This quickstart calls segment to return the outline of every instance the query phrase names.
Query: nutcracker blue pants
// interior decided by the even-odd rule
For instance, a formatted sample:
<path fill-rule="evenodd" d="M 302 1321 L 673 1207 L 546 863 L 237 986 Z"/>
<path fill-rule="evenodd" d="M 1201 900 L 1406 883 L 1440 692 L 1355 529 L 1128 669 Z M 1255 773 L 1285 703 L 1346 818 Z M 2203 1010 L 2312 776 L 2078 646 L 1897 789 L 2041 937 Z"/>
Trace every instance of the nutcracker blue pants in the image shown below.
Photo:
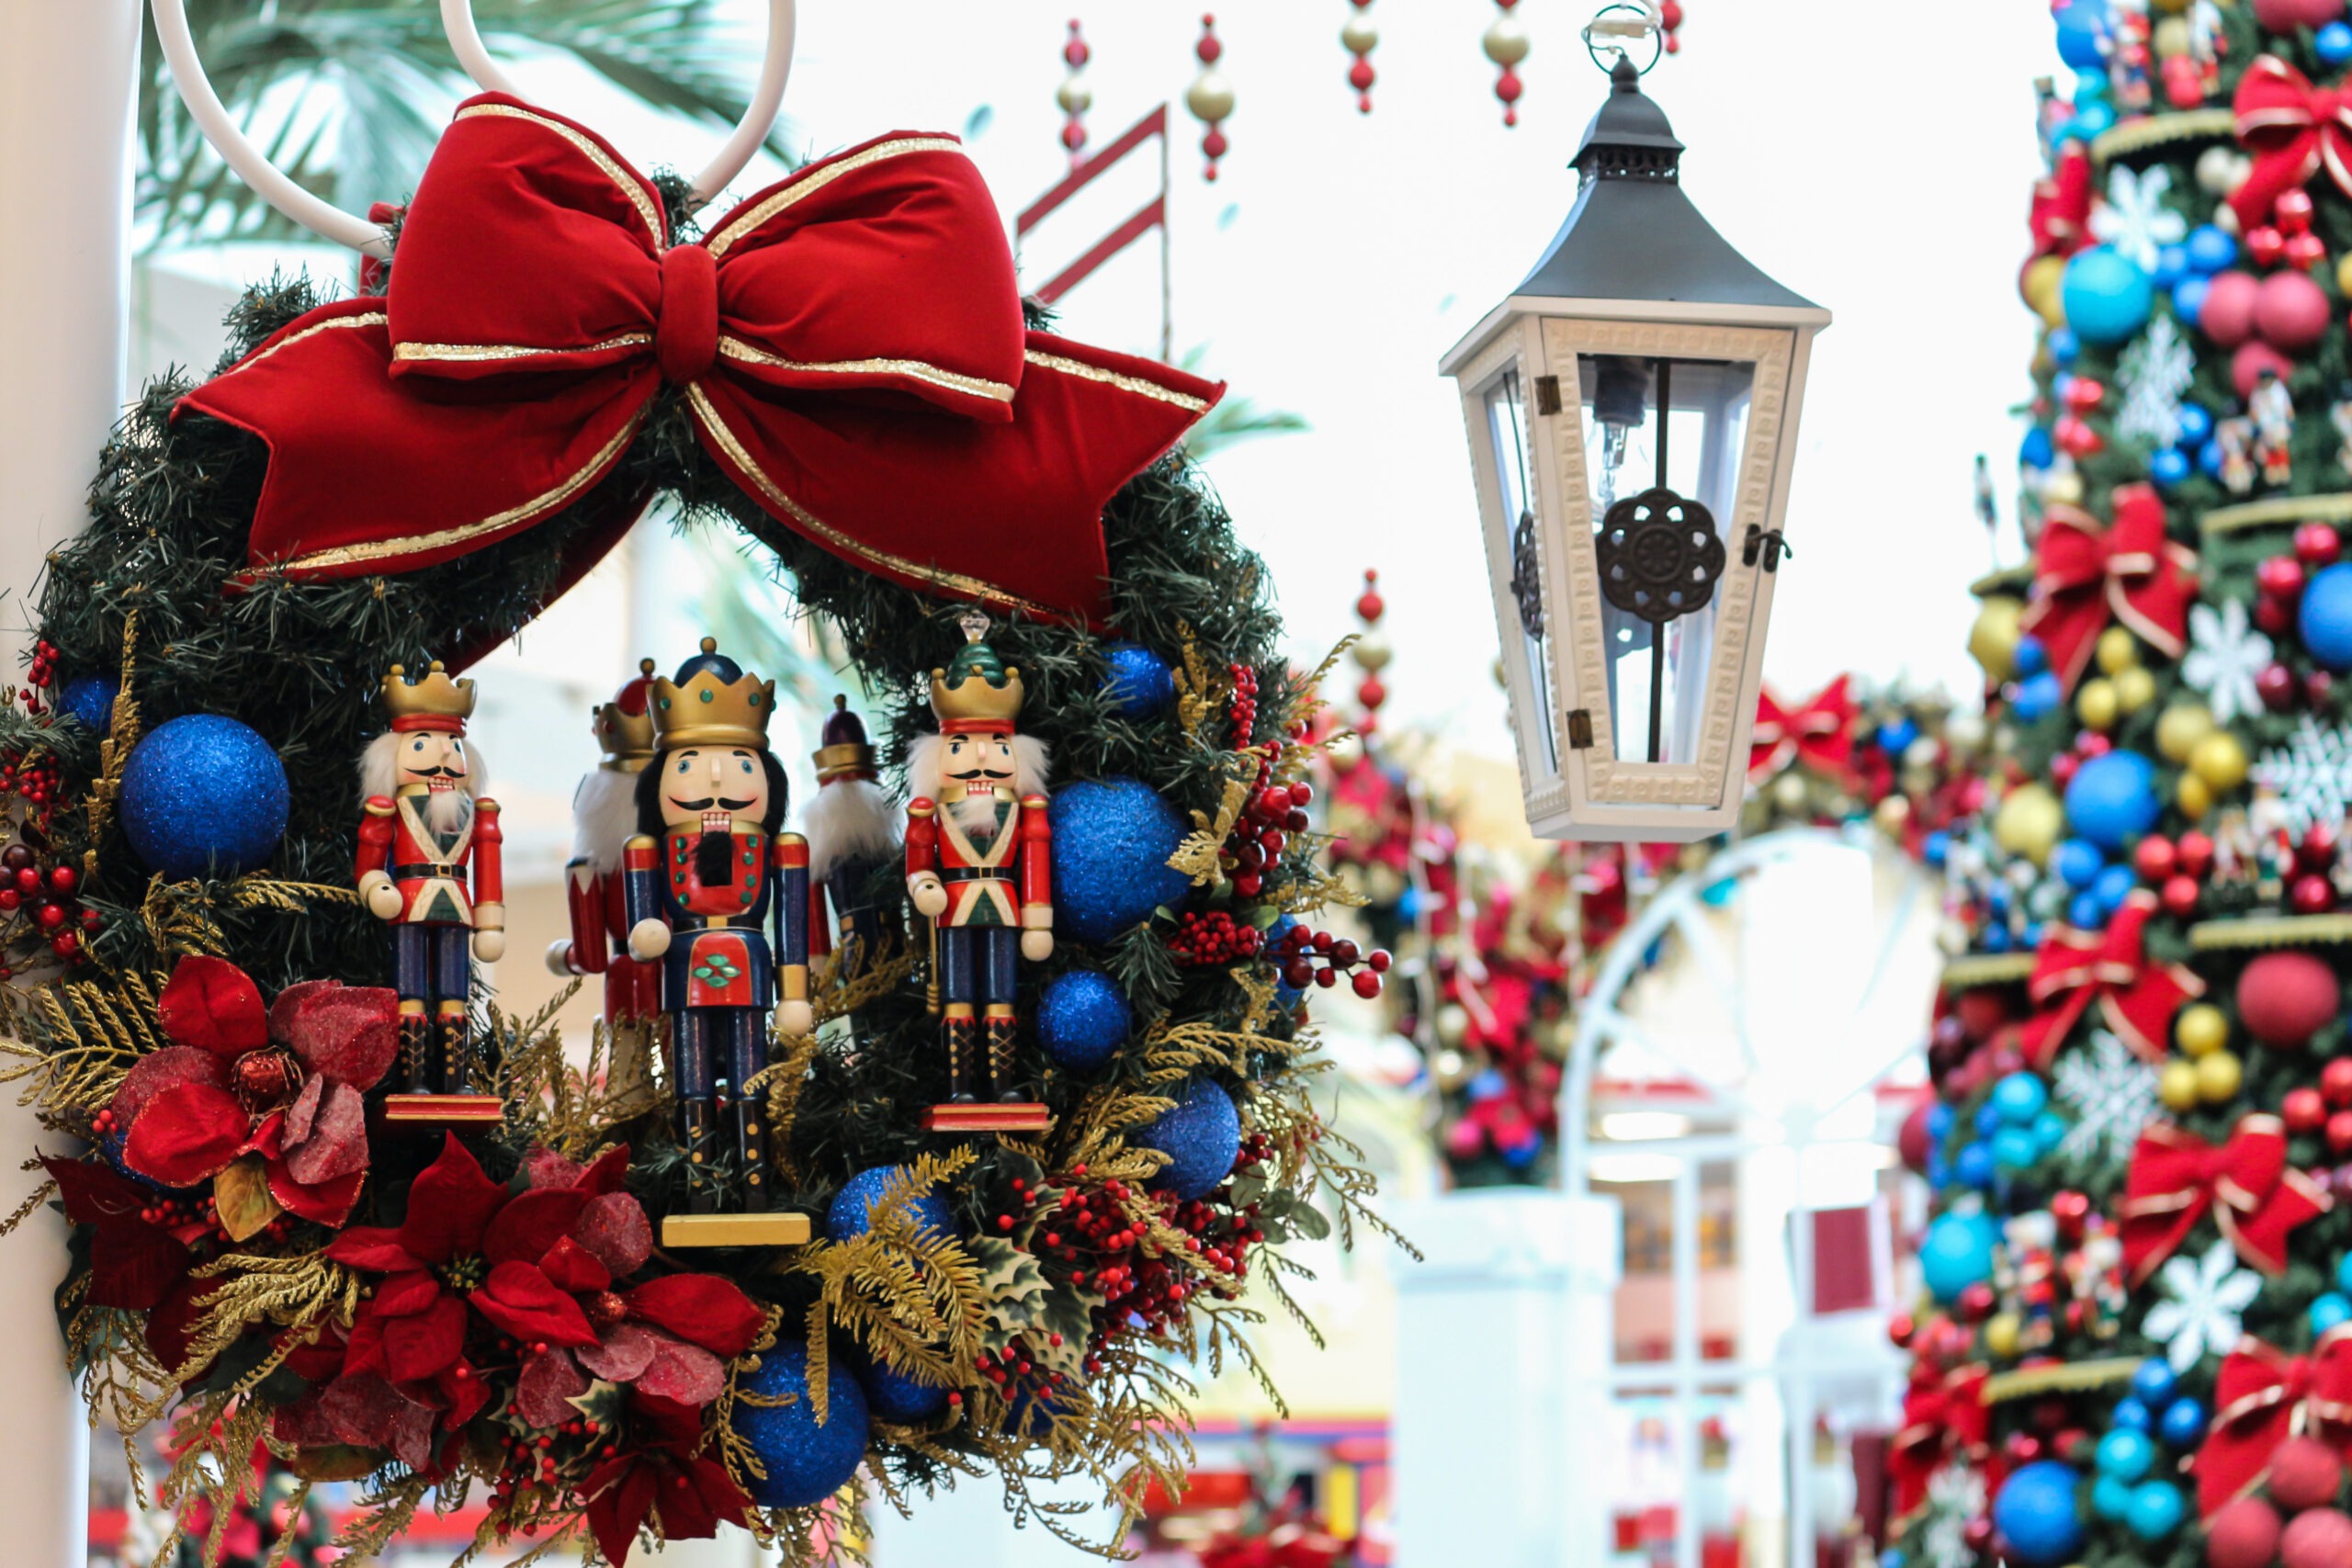
<path fill-rule="evenodd" d="M 404 1000 L 421 1000 L 430 1005 L 444 1000 L 467 1003 L 470 981 L 469 944 L 472 931 L 464 925 L 419 922 L 395 926 L 395 984 L 398 996 Z"/>
<path fill-rule="evenodd" d="M 1016 993 L 1016 965 L 1020 931 L 1005 925 L 977 927 L 942 927 L 938 931 L 941 993 L 944 1002 L 981 1006 L 1014 1003 Z"/>

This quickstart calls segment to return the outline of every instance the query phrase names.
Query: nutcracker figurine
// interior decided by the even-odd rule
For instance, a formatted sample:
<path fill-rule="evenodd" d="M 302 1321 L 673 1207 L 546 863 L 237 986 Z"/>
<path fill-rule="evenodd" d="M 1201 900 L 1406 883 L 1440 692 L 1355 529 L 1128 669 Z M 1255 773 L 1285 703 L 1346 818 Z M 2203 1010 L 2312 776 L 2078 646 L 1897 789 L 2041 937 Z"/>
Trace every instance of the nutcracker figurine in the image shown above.
<path fill-rule="evenodd" d="M 662 960 L 662 998 L 672 1023 L 673 1087 L 679 1103 L 679 1138 L 691 1168 L 688 1219 L 717 1214 L 722 1206 L 721 1145 L 741 1184 L 736 1204 L 744 1214 L 765 1214 L 771 1201 L 766 1134 L 750 1081 L 766 1066 L 768 1011 L 782 1034 L 807 1034 L 813 1027 L 808 976 L 808 849 L 801 836 L 777 832 L 787 807 L 788 781 L 767 744 L 775 685 L 745 672 L 707 637 L 671 681 L 655 678 L 650 686 L 655 755 L 637 779 L 638 833 L 628 840 L 623 855 L 628 952 L 641 964 Z M 667 1245 L 739 1245 L 754 1236 L 741 1226 L 697 1227 L 673 1217 L 663 1227 Z"/>
<path fill-rule="evenodd" d="M 1015 730 L 1024 694 L 1018 668 L 1007 668 L 982 639 L 988 617 L 973 611 L 961 618 L 967 641 L 947 668 L 931 672 L 931 703 L 941 731 L 917 739 L 910 754 L 910 780 L 918 795 L 908 807 L 905 881 L 915 909 L 932 922 L 933 1005 L 944 1008 L 943 1034 L 949 1066 L 949 1103 L 933 1108 L 927 1124 L 934 1130 L 1032 1130 L 1049 1124 L 1046 1107 L 1024 1100 L 1013 1083 L 1016 954 L 1039 963 L 1053 953 L 1049 829 L 1045 790 L 1049 759 L 1042 742 Z"/>
<path fill-rule="evenodd" d="M 546 953 L 549 969 L 559 976 L 603 976 L 603 1017 L 610 1044 L 608 1089 L 616 1111 L 629 1115 L 651 1107 L 650 1066 L 655 1017 L 661 1010 L 659 964 L 639 962 L 628 954 L 622 865 L 625 845 L 637 828 L 636 785 L 654 753 L 653 718 L 649 704 L 654 661 L 640 660 L 639 676 L 623 686 L 611 703 L 592 707 L 592 728 L 602 754 L 598 766 L 582 779 L 573 797 L 574 854 L 567 868 L 571 937 L 552 943 Z"/>
<path fill-rule="evenodd" d="M 464 732 L 477 698 L 473 680 L 452 681 L 436 660 L 423 679 L 410 679 L 394 664 L 380 684 L 390 728 L 368 745 L 360 761 L 365 800 L 356 863 L 356 887 L 370 913 L 392 925 L 405 1091 L 387 1098 L 387 1120 L 434 1124 L 500 1120 L 499 1097 L 479 1092 L 468 1010 L 473 960 L 494 964 L 504 952 L 501 837 L 496 801 L 477 797 L 485 767 Z"/>
<path fill-rule="evenodd" d="M 888 888 L 887 908 L 874 895 L 887 867 L 899 857 L 904 827 L 896 802 L 878 785 L 874 751 L 858 716 L 847 708 L 845 696 L 836 695 L 835 709 L 823 725 L 820 748 L 813 754 L 820 789 L 805 812 L 811 882 L 811 954 L 833 953 L 842 976 L 854 978 L 874 958 L 904 941 L 897 888 Z M 826 919 L 826 899 L 830 898 L 831 919 Z"/>

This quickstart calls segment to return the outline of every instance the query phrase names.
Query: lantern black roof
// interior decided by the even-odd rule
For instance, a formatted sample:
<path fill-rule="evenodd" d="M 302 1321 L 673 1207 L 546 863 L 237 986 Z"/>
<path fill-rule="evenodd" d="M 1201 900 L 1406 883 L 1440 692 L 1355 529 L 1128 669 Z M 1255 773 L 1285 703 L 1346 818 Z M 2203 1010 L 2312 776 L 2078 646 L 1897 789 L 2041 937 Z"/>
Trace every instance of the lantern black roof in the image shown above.
<path fill-rule="evenodd" d="M 1622 54 L 1611 73 L 1612 90 L 1591 121 L 1572 164 L 1581 176 L 1577 202 L 1542 259 L 1514 294 L 1549 298 L 1704 302 L 1740 306 L 1819 309 L 1764 274 L 1724 240 L 1679 189 L 1679 161 L 1682 149 L 1660 107 L 1641 92 L 1639 73 Z"/>

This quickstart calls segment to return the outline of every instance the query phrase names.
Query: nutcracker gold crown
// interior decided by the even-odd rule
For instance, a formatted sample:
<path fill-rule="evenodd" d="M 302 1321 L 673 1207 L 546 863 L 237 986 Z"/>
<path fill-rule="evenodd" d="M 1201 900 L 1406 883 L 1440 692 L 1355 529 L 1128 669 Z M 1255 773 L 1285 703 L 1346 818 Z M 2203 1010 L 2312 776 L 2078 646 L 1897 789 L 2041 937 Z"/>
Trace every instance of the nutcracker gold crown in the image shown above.
<path fill-rule="evenodd" d="M 471 716 L 476 704 L 476 685 L 470 678 L 452 681 L 441 661 L 435 660 L 422 679 L 407 678 L 401 664 L 391 665 L 380 687 L 394 731 L 441 730 L 463 734 L 466 720 Z"/>
<path fill-rule="evenodd" d="M 593 726 L 606 771 L 637 772 L 650 761 L 656 750 L 655 724 L 650 694 L 656 665 L 649 657 L 639 660 L 639 676 L 624 687 L 619 696 L 613 702 L 592 708 Z"/>
<path fill-rule="evenodd" d="M 960 729 L 1012 728 L 1023 704 L 1023 686 L 1018 668 L 1005 665 L 982 637 L 989 625 L 986 616 L 969 611 L 960 620 L 967 640 L 947 667 L 933 669 L 930 681 L 930 703 L 945 733 Z"/>
<path fill-rule="evenodd" d="M 767 730 L 773 709 L 774 681 L 761 682 L 755 674 L 739 671 L 731 682 L 723 678 L 724 671 L 738 670 L 731 660 L 717 654 L 717 639 L 706 637 L 701 643 L 702 658 L 689 661 L 689 667 L 700 666 L 683 685 L 658 676 L 652 679 L 650 709 L 657 750 L 698 746 L 741 747 L 763 750 L 768 749 Z"/>

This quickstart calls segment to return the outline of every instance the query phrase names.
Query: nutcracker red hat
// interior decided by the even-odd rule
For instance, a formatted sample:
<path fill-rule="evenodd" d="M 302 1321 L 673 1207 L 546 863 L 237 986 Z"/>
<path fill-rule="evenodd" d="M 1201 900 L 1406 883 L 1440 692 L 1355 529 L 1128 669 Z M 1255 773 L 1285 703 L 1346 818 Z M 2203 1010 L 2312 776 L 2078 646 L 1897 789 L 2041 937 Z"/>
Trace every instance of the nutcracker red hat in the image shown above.
<path fill-rule="evenodd" d="M 469 678 L 452 681 L 441 661 L 435 660 L 423 679 L 406 679 L 401 664 L 391 665 L 380 686 L 393 731 L 432 730 L 464 736 L 466 720 L 473 714 L 476 699 L 475 682 Z"/>
<path fill-rule="evenodd" d="M 931 674 L 930 701 L 943 734 L 1000 731 L 1013 728 L 1023 701 L 1023 687 L 1018 668 L 1006 666 L 982 637 L 989 624 L 987 615 L 968 611 L 958 619 L 967 640 L 945 669 L 934 668 Z"/>
<path fill-rule="evenodd" d="M 875 754 L 859 716 L 847 709 L 845 694 L 835 694 L 835 711 L 828 716 L 822 728 L 820 748 L 813 754 L 820 787 L 845 780 L 873 781 L 876 776 Z"/>
<path fill-rule="evenodd" d="M 654 724 L 650 705 L 650 686 L 656 666 L 653 659 L 640 659 L 639 676 L 621 687 L 613 702 L 592 707 L 592 728 L 603 755 L 598 766 L 605 771 L 635 773 L 649 764 L 656 751 Z"/>

